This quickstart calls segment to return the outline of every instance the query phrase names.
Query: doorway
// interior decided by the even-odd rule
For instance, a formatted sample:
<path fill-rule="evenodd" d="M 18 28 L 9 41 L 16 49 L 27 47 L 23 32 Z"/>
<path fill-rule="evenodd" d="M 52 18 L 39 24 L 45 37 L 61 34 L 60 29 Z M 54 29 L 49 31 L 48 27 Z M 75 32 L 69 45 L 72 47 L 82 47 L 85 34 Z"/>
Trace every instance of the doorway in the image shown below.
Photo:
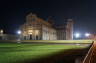
<path fill-rule="evenodd" d="M 30 35 L 30 40 L 32 40 L 32 35 Z"/>
<path fill-rule="evenodd" d="M 36 35 L 36 40 L 39 40 L 38 35 Z"/>

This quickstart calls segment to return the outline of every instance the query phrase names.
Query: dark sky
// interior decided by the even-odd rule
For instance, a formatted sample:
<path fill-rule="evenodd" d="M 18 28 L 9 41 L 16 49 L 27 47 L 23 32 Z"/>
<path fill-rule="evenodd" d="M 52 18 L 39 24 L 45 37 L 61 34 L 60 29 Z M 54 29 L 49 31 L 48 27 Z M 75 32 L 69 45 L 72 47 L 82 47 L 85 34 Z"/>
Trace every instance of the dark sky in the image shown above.
<path fill-rule="evenodd" d="M 26 14 L 28 14 L 30 12 L 36 13 L 39 16 L 45 19 L 47 19 L 49 15 L 50 16 L 54 16 L 53 17 L 56 21 L 58 24 L 59 22 L 63 23 L 64 19 L 67 18 L 71 18 L 75 20 L 74 25 L 74 31 L 77 32 L 82 32 L 80 33 L 88 32 L 92 32 L 90 33 L 96 32 L 96 1 L 94 0 L 29 0 L 31 1 L 25 0 L 27 1 L 23 0 L 18 1 L 16 0 L 17 1 L 11 0 L 13 1 L 9 0 L 6 1 L 2 0 L 4 1 L 0 1 L 0 29 L 4 29 L 6 33 L 16 33 L 16 30 L 18 30 L 19 26 L 25 22 L 25 18 Z"/>

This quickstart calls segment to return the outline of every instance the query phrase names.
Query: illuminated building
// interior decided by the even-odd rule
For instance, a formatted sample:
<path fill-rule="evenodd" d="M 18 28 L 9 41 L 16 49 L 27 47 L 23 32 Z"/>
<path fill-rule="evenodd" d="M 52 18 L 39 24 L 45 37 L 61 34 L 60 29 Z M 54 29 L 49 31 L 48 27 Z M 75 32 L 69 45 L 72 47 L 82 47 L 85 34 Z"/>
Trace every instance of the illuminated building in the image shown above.
<path fill-rule="evenodd" d="M 45 21 L 45 20 L 38 17 L 34 14 L 31 13 L 26 16 L 26 21 L 23 25 L 22 24 L 20 28 L 21 32 L 21 35 L 20 36 L 22 40 L 72 40 L 73 38 L 73 34 L 72 36 L 73 32 L 73 20 L 72 19 L 68 19 L 67 24 L 65 25 L 61 25 L 57 26 L 53 24 L 49 19 L 49 21 Z"/>

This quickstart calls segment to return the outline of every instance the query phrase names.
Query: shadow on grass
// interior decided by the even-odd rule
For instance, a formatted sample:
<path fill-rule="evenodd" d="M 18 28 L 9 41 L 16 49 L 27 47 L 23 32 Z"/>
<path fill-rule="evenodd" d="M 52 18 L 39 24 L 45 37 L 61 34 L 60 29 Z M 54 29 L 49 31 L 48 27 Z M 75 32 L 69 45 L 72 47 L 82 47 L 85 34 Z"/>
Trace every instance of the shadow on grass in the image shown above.
<path fill-rule="evenodd" d="M 75 61 L 76 59 L 81 57 L 83 59 L 88 51 L 90 47 L 87 48 L 83 49 L 74 49 L 73 51 L 73 49 L 60 52 L 51 56 L 44 58 L 36 60 L 32 61 L 34 60 L 28 60 L 21 63 L 75 63 Z"/>

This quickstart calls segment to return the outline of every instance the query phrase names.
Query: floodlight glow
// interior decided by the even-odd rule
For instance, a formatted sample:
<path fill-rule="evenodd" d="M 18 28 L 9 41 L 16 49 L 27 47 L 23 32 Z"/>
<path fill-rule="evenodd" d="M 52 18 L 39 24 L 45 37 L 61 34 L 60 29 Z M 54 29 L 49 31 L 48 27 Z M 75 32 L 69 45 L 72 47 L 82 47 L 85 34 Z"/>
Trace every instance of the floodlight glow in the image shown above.
<path fill-rule="evenodd" d="M 20 29 L 18 32 L 17 30 L 17 34 L 21 34 L 21 33 Z"/>
<path fill-rule="evenodd" d="M 85 36 L 88 37 L 90 36 L 90 33 L 85 33 Z"/>
<path fill-rule="evenodd" d="M 80 33 L 76 33 L 75 36 L 77 38 L 81 37 L 80 36 Z"/>

